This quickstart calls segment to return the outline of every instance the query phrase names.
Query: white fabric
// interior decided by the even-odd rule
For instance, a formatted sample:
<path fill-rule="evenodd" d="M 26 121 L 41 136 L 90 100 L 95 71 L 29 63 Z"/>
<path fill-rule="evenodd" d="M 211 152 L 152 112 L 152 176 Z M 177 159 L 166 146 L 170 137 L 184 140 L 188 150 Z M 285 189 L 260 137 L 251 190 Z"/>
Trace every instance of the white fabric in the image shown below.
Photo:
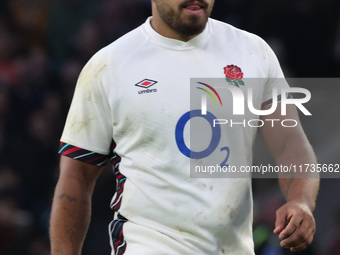
<path fill-rule="evenodd" d="M 119 213 L 129 220 L 124 226 L 124 236 L 127 244 L 126 255 L 145 254 L 150 255 L 171 254 L 250 255 L 254 254 L 252 235 L 252 204 L 251 183 L 250 179 L 197 179 L 189 177 L 189 159 L 180 152 L 175 141 L 175 127 L 180 117 L 190 109 L 189 92 L 190 78 L 202 77 L 207 78 L 225 78 L 223 67 L 233 64 L 241 68 L 245 78 L 283 77 L 282 71 L 273 52 L 261 38 L 218 21 L 209 18 L 205 31 L 188 42 L 184 42 L 163 37 L 152 29 L 149 18 L 143 25 L 127 34 L 94 55 L 84 68 L 79 78 L 61 141 L 92 151 L 108 155 L 112 138 L 117 144 L 116 151 L 121 157 L 120 172 L 127 177 Z M 235 162 L 239 165 L 250 165 L 252 161 L 252 150 L 256 129 L 242 130 L 227 139 L 230 150 L 239 152 L 230 155 L 230 162 Z M 277 86 L 274 81 L 261 83 L 255 94 L 257 105 L 271 98 L 271 87 Z M 134 85 L 145 79 L 149 79 L 158 82 L 149 88 L 158 90 L 148 93 L 137 93 L 144 89 Z"/>

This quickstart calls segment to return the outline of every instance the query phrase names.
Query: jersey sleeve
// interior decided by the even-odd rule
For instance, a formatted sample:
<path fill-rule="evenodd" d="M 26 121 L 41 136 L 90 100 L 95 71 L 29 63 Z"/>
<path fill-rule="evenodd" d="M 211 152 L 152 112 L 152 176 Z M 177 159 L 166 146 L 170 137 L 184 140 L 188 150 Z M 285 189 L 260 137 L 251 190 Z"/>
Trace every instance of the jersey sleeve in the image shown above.
<path fill-rule="evenodd" d="M 84 149 L 62 142 L 60 142 L 60 146 L 59 153 L 66 156 L 80 161 L 86 163 L 93 165 L 102 166 L 108 161 L 109 156 L 98 153 Z"/>
<path fill-rule="evenodd" d="M 275 54 L 268 44 L 266 43 L 265 42 L 266 49 L 267 55 L 266 53 L 267 65 L 267 81 L 264 90 L 262 102 L 262 106 L 269 104 L 272 100 L 273 94 L 272 92 L 273 88 L 277 88 L 278 96 L 278 101 L 281 101 L 281 88 L 286 87 L 284 88 L 289 87 L 289 86 L 285 78 L 282 70 L 278 60 Z"/>
<path fill-rule="evenodd" d="M 110 151 L 110 147 L 112 140 L 112 119 L 110 106 L 108 100 L 107 92 L 105 91 L 104 84 L 108 82 L 107 73 L 108 66 L 105 63 L 105 59 L 102 55 L 97 53 L 84 67 L 78 79 L 71 105 L 68 114 L 62 135 L 59 153 L 81 161 L 97 165 L 105 160 Z"/>

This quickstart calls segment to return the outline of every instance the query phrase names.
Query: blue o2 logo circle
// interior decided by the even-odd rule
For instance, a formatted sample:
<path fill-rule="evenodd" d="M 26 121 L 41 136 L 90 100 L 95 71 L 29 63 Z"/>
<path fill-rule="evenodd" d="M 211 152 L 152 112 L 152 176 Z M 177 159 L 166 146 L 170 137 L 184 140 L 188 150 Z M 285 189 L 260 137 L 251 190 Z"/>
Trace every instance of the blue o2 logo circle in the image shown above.
<path fill-rule="evenodd" d="M 186 156 L 193 159 L 198 159 L 208 157 L 215 150 L 219 143 L 221 136 L 221 129 L 219 124 L 213 127 L 213 123 L 216 118 L 210 111 L 206 115 L 202 115 L 200 110 L 191 110 L 193 111 L 186 112 L 179 120 L 176 126 L 175 133 L 175 137 L 177 145 L 180 151 Z M 190 119 L 196 117 L 202 117 L 208 121 L 212 129 L 212 138 L 210 143 L 208 147 L 204 151 L 198 152 L 191 151 L 185 144 L 184 139 L 184 130 L 185 126 Z"/>

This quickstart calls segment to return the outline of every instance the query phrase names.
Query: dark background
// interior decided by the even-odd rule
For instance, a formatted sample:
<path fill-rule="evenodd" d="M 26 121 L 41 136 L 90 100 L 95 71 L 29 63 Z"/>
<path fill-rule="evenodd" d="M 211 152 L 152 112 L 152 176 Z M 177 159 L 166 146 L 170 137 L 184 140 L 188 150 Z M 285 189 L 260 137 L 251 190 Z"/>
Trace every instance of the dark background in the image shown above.
<path fill-rule="evenodd" d="M 48 229 L 52 198 L 59 172 L 58 166 L 59 160 L 58 149 L 60 137 L 77 78 L 82 67 L 95 52 L 124 34 L 142 24 L 151 13 L 150 0 L 0 0 L 0 255 L 49 255 Z M 229 23 L 237 27 L 259 35 L 269 43 L 276 53 L 287 77 L 340 77 L 340 0 L 217 0 L 212 17 Z M 307 134 L 320 161 L 327 163 L 340 163 L 340 127 L 338 98 L 340 94 L 339 85 L 319 84 L 308 87 L 312 93 L 312 102 L 307 109 L 319 113 L 320 119 L 302 119 Z M 277 255 L 290 253 L 279 247 L 277 237 L 271 233 L 274 228 L 275 210 L 284 202 L 275 179 L 257 179 L 253 181 L 254 193 L 254 236 L 257 255 Z M 315 240 L 311 248 L 302 254 L 340 255 L 339 227 L 340 223 L 340 182 L 336 179 L 323 179 L 316 211 L 317 229 Z M 115 189 L 115 180 L 111 169 L 107 166 L 98 181 L 93 198 L 93 217 L 82 254 L 110 255 L 107 225 L 113 216 L 108 204 Z M 270 161 L 260 141 L 255 148 L 255 163 Z"/>

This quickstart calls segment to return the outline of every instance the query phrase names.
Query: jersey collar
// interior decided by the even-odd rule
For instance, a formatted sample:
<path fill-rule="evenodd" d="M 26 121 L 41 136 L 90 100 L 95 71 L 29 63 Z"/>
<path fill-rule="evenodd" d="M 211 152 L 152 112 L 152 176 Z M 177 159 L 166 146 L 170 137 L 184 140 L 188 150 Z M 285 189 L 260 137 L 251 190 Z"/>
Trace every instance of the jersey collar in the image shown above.
<path fill-rule="evenodd" d="M 180 40 L 168 38 L 161 35 L 155 31 L 152 27 L 150 23 L 152 17 L 149 17 L 144 24 L 144 31 L 149 38 L 150 38 L 152 42 L 161 46 L 167 48 L 178 51 L 181 51 L 192 50 L 201 46 L 207 41 L 210 35 L 210 18 L 209 18 L 206 26 L 203 32 L 196 36 L 192 39 L 186 42 L 180 41 Z"/>

